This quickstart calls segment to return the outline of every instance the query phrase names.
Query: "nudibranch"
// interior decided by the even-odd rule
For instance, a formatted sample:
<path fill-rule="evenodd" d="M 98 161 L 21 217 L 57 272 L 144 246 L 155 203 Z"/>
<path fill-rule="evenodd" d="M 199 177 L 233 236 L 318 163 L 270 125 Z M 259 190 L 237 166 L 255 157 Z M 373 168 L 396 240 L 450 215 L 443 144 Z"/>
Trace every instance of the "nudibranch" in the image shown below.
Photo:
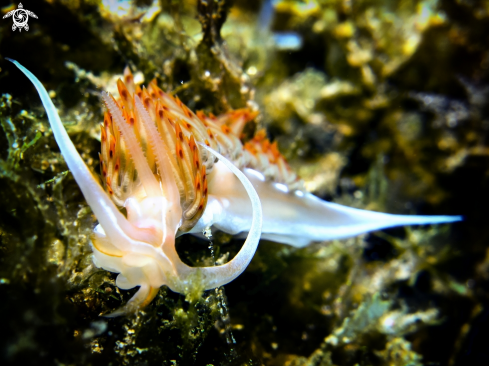
<path fill-rule="evenodd" d="M 146 88 L 135 85 L 131 71 L 126 67 L 123 78 L 117 82 L 119 98 L 103 92 L 102 98 L 107 108 L 101 128 L 101 150 L 100 159 L 103 188 L 86 166 L 69 137 L 46 90 L 36 77 L 16 61 L 10 60 L 31 80 L 40 95 L 56 140 L 68 166 L 99 223 L 95 228 L 91 238 L 94 261 L 97 266 L 118 274 L 116 284 L 122 289 L 140 288 L 123 308 L 110 315 L 115 316 L 133 311 L 150 303 L 161 286 L 165 285 L 175 292 L 186 293 L 192 281 L 199 281 L 202 289 L 212 289 L 230 282 L 244 271 L 254 255 L 260 238 L 300 247 L 316 242 L 349 237 L 375 230 L 402 225 L 448 223 L 461 220 L 461 216 L 416 216 L 388 214 L 351 208 L 324 201 L 305 191 L 299 178 L 291 170 L 275 144 L 270 143 L 263 131 L 259 131 L 252 140 L 243 145 L 239 137 L 246 123 L 256 115 L 248 110 L 233 111 L 217 117 L 193 112 L 178 99 L 162 91 L 153 79 Z M 210 227 L 235 235 L 249 233 L 239 253 L 226 264 L 209 267 L 191 267 L 182 262 L 175 249 L 175 237 L 186 233 L 201 234 Z"/>

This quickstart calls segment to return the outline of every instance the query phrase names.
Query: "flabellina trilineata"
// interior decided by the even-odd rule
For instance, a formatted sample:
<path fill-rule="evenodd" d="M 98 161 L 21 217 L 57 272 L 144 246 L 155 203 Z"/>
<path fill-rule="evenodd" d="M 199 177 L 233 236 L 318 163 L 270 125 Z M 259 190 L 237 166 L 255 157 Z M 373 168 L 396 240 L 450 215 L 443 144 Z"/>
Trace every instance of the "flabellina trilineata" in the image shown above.
<path fill-rule="evenodd" d="M 298 247 L 305 246 L 312 242 L 345 238 L 376 230 L 397 226 L 448 223 L 462 220 L 462 216 L 423 216 L 395 215 L 351 208 L 322 200 L 304 190 L 301 180 L 291 170 L 275 144 L 270 143 L 263 131 L 259 131 L 253 139 L 243 144 L 239 138 L 245 124 L 257 114 L 248 110 L 232 111 L 218 117 L 201 113 L 195 114 L 178 99 L 162 91 L 154 80 L 142 89 L 134 83 L 132 73 L 126 68 L 123 79 L 118 81 L 119 99 L 103 92 L 102 98 L 107 108 L 101 128 L 102 146 L 100 156 L 103 188 L 87 167 L 69 137 L 46 90 L 36 77 L 16 61 L 10 60 L 29 78 L 39 93 L 56 140 L 68 166 L 99 223 L 94 229 L 91 240 L 95 265 L 118 274 L 116 285 L 122 289 L 140 288 L 126 305 L 108 316 L 121 315 L 145 306 L 151 302 L 161 286 L 165 285 L 175 292 L 185 293 L 192 281 L 201 281 L 200 288 L 211 289 L 227 284 L 241 274 L 251 261 L 261 238 Z M 182 262 L 175 249 L 175 238 L 186 233 L 201 234 L 210 227 L 235 235 L 247 233 L 246 240 L 238 254 L 226 264 L 209 267 L 191 267 Z M 123 207 L 128 214 L 120 213 Z"/>

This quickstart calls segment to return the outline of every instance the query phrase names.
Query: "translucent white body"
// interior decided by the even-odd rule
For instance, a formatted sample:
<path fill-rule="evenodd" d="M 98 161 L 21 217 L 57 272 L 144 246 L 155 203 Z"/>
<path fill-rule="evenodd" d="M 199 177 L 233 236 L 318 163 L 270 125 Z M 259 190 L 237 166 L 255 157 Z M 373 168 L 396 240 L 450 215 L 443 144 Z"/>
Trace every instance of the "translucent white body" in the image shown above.
<path fill-rule="evenodd" d="M 198 281 L 201 288 L 210 289 L 226 284 L 241 274 L 252 259 L 257 247 L 260 237 L 275 241 L 300 247 L 312 242 L 344 238 L 375 230 L 399 225 L 428 224 L 459 221 L 461 216 L 417 216 L 393 215 L 350 208 L 321 200 L 306 192 L 299 191 L 289 192 L 284 185 L 266 181 L 261 173 L 250 169 L 239 170 L 225 157 L 203 144 L 199 143 L 200 152 L 208 151 L 219 159 L 208 179 L 209 198 L 204 213 L 190 233 L 201 233 L 210 226 L 231 234 L 248 233 L 247 239 L 239 253 L 229 262 L 221 266 L 194 268 L 188 266 L 181 261 L 175 249 L 175 240 L 181 220 L 182 211 L 174 180 L 168 172 L 168 157 L 158 144 L 161 139 L 139 99 L 135 96 L 135 108 L 151 138 L 150 143 L 155 154 L 160 177 L 159 181 L 148 168 L 143 152 L 130 127 L 119 114 L 111 96 L 104 94 L 103 98 L 130 151 L 143 187 L 143 193 L 126 200 L 127 217 L 121 213 L 84 163 L 70 139 L 46 90 L 36 77 L 16 61 L 11 60 L 33 83 L 38 91 L 46 111 L 56 140 L 70 170 L 99 222 L 92 237 L 95 264 L 109 271 L 118 273 L 117 286 L 124 290 L 139 286 L 139 290 L 125 307 L 110 316 L 121 315 L 145 305 L 154 297 L 159 287 L 167 284 L 173 291 L 185 293 L 193 281 Z"/>

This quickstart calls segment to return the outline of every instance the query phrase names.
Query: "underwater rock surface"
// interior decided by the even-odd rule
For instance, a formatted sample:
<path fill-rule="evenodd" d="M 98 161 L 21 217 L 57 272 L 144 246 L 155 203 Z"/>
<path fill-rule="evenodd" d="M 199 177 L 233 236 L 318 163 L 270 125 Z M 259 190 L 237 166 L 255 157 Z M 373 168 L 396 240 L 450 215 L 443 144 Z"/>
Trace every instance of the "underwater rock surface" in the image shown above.
<path fill-rule="evenodd" d="M 487 351 L 489 280 L 489 232 L 486 225 L 489 202 L 489 41 L 489 4 L 483 1 L 382 1 L 360 2 L 315 0 L 151 1 L 45 0 L 23 4 L 39 18 L 29 18 L 29 31 L 12 31 L 12 18 L 0 19 L 0 307 L 3 318 L 0 339 L 0 363 L 7 365 L 244 365 L 489 365 Z M 100 316 L 121 307 L 135 291 L 119 291 L 114 275 L 93 266 L 89 238 L 96 221 L 61 156 L 35 89 L 4 57 L 16 59 L 36 75 L 47 88 L 76 147 L 93 172 L 99 172 L 100 122 L 104 119 L 100 91 L 111 91 L 126 64 L 146 83 L 156 77 L 161 88 L 177 96 L 192 109 L 216 114 L 247 106 L 261 113 L 244 131 L 244 140 L 263 127 L 305 182 L 307 189 L 320 197 L 354 207 L 395 213 L 418 214 L 463 214 L 467 220 L 453 225 L 390 229 L 351 239 L 315 244 L 301 250 L 263 240 L 250 266 L 239 278 L 224 287 L 204 292 L 194 288 L 184 297 L 163 286 L 154 302 L 133 316 L 108 319 Z M 226 261 L 237 253 L 244 241 L 222 233 L 213 233 L 213 244 L 188 235 L 178 238 L 177 250 L 183 261 L 194 266 Z M 19 4 L 2 2 L 2 17 Z"/>

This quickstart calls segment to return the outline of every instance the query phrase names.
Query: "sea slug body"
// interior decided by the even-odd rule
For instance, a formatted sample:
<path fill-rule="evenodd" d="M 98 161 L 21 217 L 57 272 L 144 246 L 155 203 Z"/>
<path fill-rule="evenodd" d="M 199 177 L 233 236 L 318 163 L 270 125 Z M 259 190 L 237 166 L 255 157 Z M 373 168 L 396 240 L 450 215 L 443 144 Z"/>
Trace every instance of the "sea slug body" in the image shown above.
<path fill-rule="evenodd" d="M 118 80 L 119 100 L 104 92 L 102 98 L 107 108 L 101 128 L 102 146 L 100 156 L 103 187 L 98 183 L 79 155 L 64 128 L 49 95 L 38 79 L 16 61 L 10 60 L 35 84 L 45 108 L 56 140 L 68 166 L 99 222 L 91 236 L 95 265 L 118 274 L 116 285 L 122 289 L 140 288 L 133 298 L 122 308 L 109 316 L 115 316 L 130 312 L 151 302 L 160 287 L 166 285 L 176 292 L 185 293 L 190 281 L 198 279 L 205 290 L 227 284 L 244 271 L 255 253 L 260 237 L 289 245 L 304 246 L 312 242 L 350 237 L 373 230 L 402 225 L 431 224 L 461 221 L 461 216 L 421 216 L 395 215 L 355 209 L 324 201 L 305 191 L 299 178 L 291 170 L 275 144 L 270 143 L 263 131 L 259 131 L 252 140 L 243 145 L 239 137 L 246 123 L 257 114 L 246 109 L 229 112 L 217 117 L 193 112 L 177 98 L 163 92 L 153 79 L 145 89 L 135 85 L 130 70 L 125 68 L 123 80 Z M 238 254 L 228 263 L 212 267 L 189 267 L 181 261 L 175 249 L 175 237 L 186 233 L 201 234 L 210 226 L 233 235 L 247 233 L 247 239 Z M 128 215 L 120 213 L 124 207 Z"/>

